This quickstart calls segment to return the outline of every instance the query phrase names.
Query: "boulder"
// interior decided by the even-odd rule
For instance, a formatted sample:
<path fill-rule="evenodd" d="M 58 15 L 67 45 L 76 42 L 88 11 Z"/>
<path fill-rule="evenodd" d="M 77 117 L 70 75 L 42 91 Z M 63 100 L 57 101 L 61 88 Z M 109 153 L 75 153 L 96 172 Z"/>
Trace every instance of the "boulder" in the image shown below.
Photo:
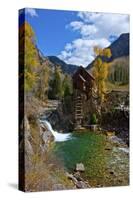
<path fill-rule="evenodd" d="M 66 174 L 67 178 L 71 179 L 74 183 L 74 184 L 77 183 L 77 179 L 75 178 L 73 174 L 69 174 L 67 171 Z"/>
<path fill-rule="evenodd" d="M 79 181 L 76 183 L 76 187 L 80 189 L 84 189 L 89 187 L 88 186 L 85 182 L 81 181 Z"/>
<path fill-rule="evenodd" d="M 76 171 L 84 172 L 85 171 L 85 167 L 84 167 L 83 163 L 77 163 L 76 166 Z"/>
<path fill-rule="evenodd" d="M 83 178 L 81 176 L 79 171 L 78 171 L 74 173 L 74 177 L 79 181 L 83 181 Z"/>
<path fill-rule="evenodd" d="M 81 176 L 80 177 L 80 172 L 79 171 L 77 172 L 73 173 L 75 174 L 71 174 L 67 172 L 66 171 L 66 175 L 71 181 L 72 179 L 72 182 L 74 183 L 75 187 L 76 190 L 76 188 L 81 189 L 90 188 L 90 186 L 86 180 L 85 182 Z"/>

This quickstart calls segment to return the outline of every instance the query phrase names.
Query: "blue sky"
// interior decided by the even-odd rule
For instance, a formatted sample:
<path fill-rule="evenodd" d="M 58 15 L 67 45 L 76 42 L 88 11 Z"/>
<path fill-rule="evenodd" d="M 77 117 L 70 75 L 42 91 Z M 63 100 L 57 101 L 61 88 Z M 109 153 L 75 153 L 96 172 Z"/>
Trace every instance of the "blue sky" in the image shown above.
<path fill-rule="evenodd" d="M 27 12 L 26 10 L 26 21 L 28 21 L 33 28 L 36 35 L 37 44 L 40 49 L 44 55 L 57 55 L 61 52 L 64 47 L 66 43 L 70 42 L 80 35 L 78 34 L 80 33 L 75 33 L 67 28 L 66 29 L 66 24 L 69 24 L 71 21 L 76 19 L 77 12 L 59 11 L 55 10 L 37 9 L 35 11 L 36 14 L 30 14 L 30 10 L 32 10 L 30 8 Z"/>
<path fill-rule="evenodd" d="M 86 66 L 93 60 L 95 56 L 93 51 L 93 47 L 97 45 L 103 48 L 109 46 L 113 41 L 119 37 L 121 33 L 129 32 L 129 15 L 116 14 L 96 13 L 86 12 L 64 11 L 55 10 L 37 9 L 28 8 L 25 9 L 26 17 L 26 21 L 28 21 L 34 30 L 36 37 L 37 46 L 45 56 L 52 55 L 57 56 L 63 60 L 68 63 Z"/>

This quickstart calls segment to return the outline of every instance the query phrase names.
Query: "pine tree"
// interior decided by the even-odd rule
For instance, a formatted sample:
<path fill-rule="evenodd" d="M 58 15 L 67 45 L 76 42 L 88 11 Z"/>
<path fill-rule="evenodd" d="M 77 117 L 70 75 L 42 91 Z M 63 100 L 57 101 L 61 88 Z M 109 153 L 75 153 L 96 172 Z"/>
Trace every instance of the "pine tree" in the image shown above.
<path fill-rule="evenodd" d="M 62 86 L 63 88 L 63 93 L 64 99 L 66 96 L 70 96 L 72 92 L 72 81 L 68 75 L 65 75 Z"/>
<path fill-rule="evenodd" d="M 71 97 L 72 91 L 72 80 L 70 76 L 69 75 L 65 75 L 62 86 L 63 88 L 63 105 L 64 111 L 65 113 L 69 113 L 72 112 L 72 95 Z"/>
<path fill-rule="evenodd" d="M 108 78 L 109 81 L 114 84 L 128 84 L 129 80 L 129 61 L 128 57 L 122 57 L 124 58 L 119 58 L 115 60 L 110 64 Z"/>
<path fill-rule="evenodd" d="M 49 98 L 56 99 L 61 99 L 63 95 L 62 86 L 62 74 L 61 70 L 59 66 L 56 66 L 54 72 L 52 76 L 52 78 L 50 82 L 49 97 Z"/>

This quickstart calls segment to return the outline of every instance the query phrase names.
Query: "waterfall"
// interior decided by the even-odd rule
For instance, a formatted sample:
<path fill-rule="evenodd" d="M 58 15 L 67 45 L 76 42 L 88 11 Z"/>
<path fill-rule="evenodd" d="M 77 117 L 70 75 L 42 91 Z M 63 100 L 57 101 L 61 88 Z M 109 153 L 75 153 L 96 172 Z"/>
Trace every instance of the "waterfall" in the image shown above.
<path fill-rule="evenodd" d="M 53 135 L 56 142 L 60 142 L 65 141 L 70 139 L 71 135 L 70 133 L 59 133 L 56 131 L 54 131 L 50 123 L 46 120 L 41 120 L 41 124 L 45 127 L 47 131 L 50 131 Z"/>

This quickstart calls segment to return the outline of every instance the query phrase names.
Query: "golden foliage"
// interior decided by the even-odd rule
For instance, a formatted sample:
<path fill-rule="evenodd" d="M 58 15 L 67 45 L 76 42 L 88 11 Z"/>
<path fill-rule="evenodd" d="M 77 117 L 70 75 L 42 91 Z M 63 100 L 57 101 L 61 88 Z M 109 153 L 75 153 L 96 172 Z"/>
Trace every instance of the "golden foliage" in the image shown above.
<path fill-rule="evenodd" d="M 101 57 L 103 57 L 103 56 L 108 58 L 111 57 L 111 50 L 109 48 L 105 49 L 100 48 L 98 47 L 94 47 L 94 51 L 97 57 L 94 63 L 93 72 L 93 76 L 94 74 L 97 89 L 98 95 L 100 99 L 101 104 L 104 100 L 104 96 L 106 89 L 106 84 L 105 82 L 107 78 L 108 74 L 108 63 L 104 61 L 103 61 Z"/>
<path fill-rule="evenodd" d="M 51 72 L 49 66 L 48 67 L 47 63 L 45 63 L 40 66 L 39 74 L 38 83 L 37 92 L 37 96 L 42 100 L 44 100 L 48 98 L 48 92 L 49 86 L 50 74 Z"/>
<path fill-rule="evenodd" d="M 103 49 L 98 47 L 99 46 L 95 46 L 94 48 L 94 52 L 96 56 L 103 56 L 109 58 L 111 57 L 111 50 L 108 48 Z"/>
<path fill-rule="evenodd" d="M 20 61 L 19 63 L 20 67 L 24 69 L 23 74 L 24 72 L 25 84 L 24 83 L 26 92 L 30 91 L 33 87 L 36 81 L 36 68 L 39 64 L 39 61 L 38 54 L 37 50 L 35 46 L 35 35 L 33 30 L 31 26 L 26 22 L 24 22 L 21 26 L 19 30 L 19 53 Z"/>

